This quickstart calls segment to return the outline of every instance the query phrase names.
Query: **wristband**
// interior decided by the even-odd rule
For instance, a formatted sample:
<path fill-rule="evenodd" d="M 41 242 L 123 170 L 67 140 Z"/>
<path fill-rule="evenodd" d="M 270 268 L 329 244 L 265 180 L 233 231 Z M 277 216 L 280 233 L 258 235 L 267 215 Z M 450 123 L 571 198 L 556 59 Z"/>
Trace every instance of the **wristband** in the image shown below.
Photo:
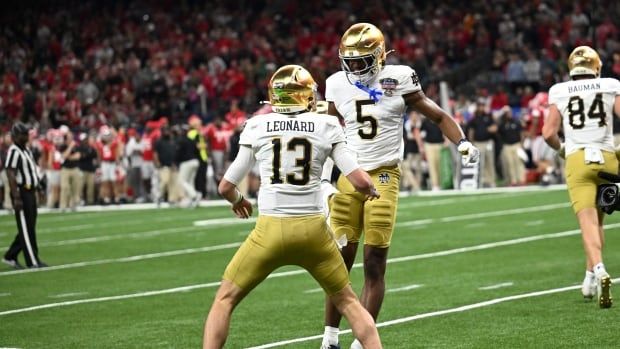
<path fill-rule="evenodd" d="M 236 190 L 236 192 L 237 198 L 231 203 L 234 205 L 236 205 L 243 201 L 244 197 L 237 188 Z"/>
<path fill-rule="evenodd" d="M 462 138 L 457 144 L 457 146 L 463 143 L 467 142 L 469 141 L 465 138 Z"/>

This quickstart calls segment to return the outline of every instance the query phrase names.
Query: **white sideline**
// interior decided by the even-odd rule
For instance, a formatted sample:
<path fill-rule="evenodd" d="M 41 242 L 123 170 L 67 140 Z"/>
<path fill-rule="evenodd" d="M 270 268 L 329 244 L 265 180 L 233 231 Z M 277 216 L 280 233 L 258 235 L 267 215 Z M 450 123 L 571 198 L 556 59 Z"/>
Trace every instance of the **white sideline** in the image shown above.
<path fill-rule="evenodd" d="M 45 304 L 23 308 L 19 308 L 0 312 L 0 316 L 58 307 L 86 303 L 90 303 L 158 295 L 189 291 L 194 289 L 214 287 L 220 286 L 218 281 L 210 283 L 191 285 L 167 289 L 142 292 L 130 294 L 115 296 L 85 299 L 56 303 Z M 513 245 L 528 242 L 540 240 L 557 238 L 579 234 L 580 230 L 572 230 L 563 232 L 539 235 L 478 245 L 473 246 L 416 255 L 388 259 L 388 263 L 394 263 L 443 256 L 487 249 L 503 246 Z M 284 272 L 274 273 L 268 276 L 268 278 L 276 278 L 304 274 L 307 272 L 301 269 Z M 611 229 L 620 227 L 620 222 L 614 224 L 606 225 L 604 229 Z M 358 268 L 362 267 L 364 263 L 357 263 L 352 266 Z"/>
<path fill-rule="evenodd" d="M 91 242 L 106 241 L 128 237 L 158 236 L 162 234 L 183 232 L 196 227 L 182 228 L 172 228 L 160 230 L 133 233 L 125 235 L 108 235 L 70 240 L 65 240 L 56 242 L 42 243 L 41 246 L 57 246 Z M 520 209 L 514 209 L 502 211 L 494 211 L 485 213 L 481 216 L 477 214 L 473 215 L 469 214 L 460 216 L 448 217 L 451 220 L 464 220 L 474 218 L 485 218 L 484 214 L 491 216 L 498 216 L 522 213 L 543 211 L 543 210 L 559 208 L 566 206 L 566 204 L 553 204 Z M 105 259 L 105 260 L 67 264 L 53 267 L 38 269 L 25 269 L 6 272 L 0 272 L 0 276 L 30 272 L 35 272 L 70 268 L 101 264 L 112 263 L 119 261 L 121 259 Z M 401 222 L 396 224 L 397 227 L 408 227 L 429 224 L 435 222 L 443 222 L 444 218 L 438 219 L 427 219 Z M 236 224 L 233 222 L 252 223 L 247 220 L 243 220 L 236 218 L 224 218 L 219 219 L 200 221 L 201 223 L 197 227 L 202 227 L 207 226 L 207 222 L 216 221 L 221 224 Z M 158 253 L 153 253 L 145 255 L 154 258 L 161 256 L 175 255 L 173 251 Z M 135 258 L 135 260 L 140 260 L 140 255 L 126 258 Z M 176 250 L 179 251 L 189 251 L 187 250 Z M 196 253 L 194 252 L 185 252 L 188 253 Z M 202 247 L 203 249 L 209 247 Z M 195 249 L 188 249 L 192 251 Z"/>
<path fill-rule="evenodd" d="M 492 299 L 485 301 L 457 307 L 453 308 L 420 314 L 402 318 L 386 321 L 377 324 L 377 327 L 386 327 L 422 319 L 454 313 L 462 312 L 474 309 L 481 308 L 506 302 L 516 300 L 541 296 L 558 293 L 579 289 L 582 285 L 573 285 L 564 287 L 532 292 L 510 296 Z M 290 344 L 304 342 L 321 338 L 323 334 L 286 340 L 247 348 L 248 349 L 261 349 L 272 348 Z M 348 334 L 352 331 L 349 329 L 340 331 L 340 334 Z M 620 282 L 620 278 L 612 279 L 612 282 L 616 283 Z"/>
<path fill-rule="evenodd" d="M 552 185 L 544 187 L 536 185 L 517 187 L 484 188 L 472 190 L 461 190 L 423 191 L 414 193 L 406 192 L 400 192 L 398 196 L 403 197 L 415 196 L 426 197 L 458 196 L 463 195 L 469 196 L 472 195 L 483 195 L 503 193 L 515 193 L 545 191 L 553 191 L 565 189 L 565 185 L 561 184 L 559 185 Z M 130 204 L 114 204 L 105 206 L 101 205 L 82 206 L 76 208 L 76 212 L 100 212 L 140 210 L 153 209 L 158 208 L 155 203 L 134 203 Z M 225 207 L 231 205 L 225 200 L 204 200 L 198 203 L 198 207 Z M 39 208 L 38 214 L 60 213 L 62 212 L 58 209 Z M 161 209 L 174 208 L 179 208 L 179 206 L 172 206 L 164 202 L 159 208 Z M 13 215 L 13 212 L 8 210 L 0 210 L 0 216 L 4 216 Z M 250 199 L 251 203 L 255 204 L 255 199 Z"/>

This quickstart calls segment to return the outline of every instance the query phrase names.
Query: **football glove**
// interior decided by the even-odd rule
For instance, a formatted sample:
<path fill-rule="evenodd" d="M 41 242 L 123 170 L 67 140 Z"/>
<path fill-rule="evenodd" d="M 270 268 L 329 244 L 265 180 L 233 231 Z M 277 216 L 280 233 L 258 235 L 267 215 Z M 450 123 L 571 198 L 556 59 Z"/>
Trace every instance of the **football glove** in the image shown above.
<path fill-rule="evenodd" d="M 462 157 L 462 164 L 466 166 L 467 165 L 474 164 L 478 162 L 480 153 L 478 149 L 470 142 L 463 138 L 458 144 L 457 149 Z"/>
<path fill-rule="evenodd" d="M 327 220 L 328 224 L 329 224 L 330 209 L 329 206 L 329 200 L 333 194 L 338 193 L 338 190 L 329 182 L 325 181 L 321 183 L 321 194 L 323 206 L 323 212 Z"/>
<path fill-rule="evenodd" d="M 561 143 L 561 145 L 559 149 L 557 151 L 558 156 L 563 159 L 565 159 L 565 144 L 563 143 Z"/>

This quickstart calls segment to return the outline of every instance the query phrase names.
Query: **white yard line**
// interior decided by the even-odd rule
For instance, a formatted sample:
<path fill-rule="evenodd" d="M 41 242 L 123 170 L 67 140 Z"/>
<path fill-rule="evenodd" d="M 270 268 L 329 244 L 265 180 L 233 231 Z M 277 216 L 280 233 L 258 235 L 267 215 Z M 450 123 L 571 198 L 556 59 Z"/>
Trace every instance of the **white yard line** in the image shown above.
<path fill-rule="evenodd" d="M 4 297 L 9 296 L 12 294 L 8 292 L 2 292 L 4 293 L 0 293 L 0 297 Z"/>
<path fill-rule="evenodd" d="M 193 221 L 193 225 L 198 227 L 215 226 L 220 226 L 233 225 L 244 224 L 255 223 L 257 218 L 255 217 L 250 217 L 247 219 L 241 219 L 234 217 L 230 217 L 228 218 L 222 218 L 203 220 Z"/>
<path fill-rule="evenodd" d="M 167 234 L 188 232 L 189 231 L 194 231 L 199 227 L 187 226 L 185 227 L 178 227 L 165 229 L 153 230 L 124 234 L 103 235 L 97 236 L 74 239 L 55 241 L 43 242 L 38 244 L 39 246 L 48 247 L 73 245 L 106 241 L 118 240 L 128 238 L 135 238 L 133 239 L 152 237 Z M 0 247 L 0 249 L 5 249 L 9 247 Z"/>
<path fill-rule="evenodd" d="M 541 240 L 558 238 L 580 234 L 579 229 L 556 233 L 539 235 L 472 246 L 423 254 L 388 259 L 388 263 L 395 263 L 436 257 L 494 248 L 496 247 L 512 245 Z M 59 307 L 77 304 L 99 302 L 131 298 L 135 298 L 180 292 L 183 292 L 195 289 L 215 287 L 219 286 L 219 282 L 214 282 L 210 283 L 192 285 L 160 290 L 142 292 L 116 296 L 105 297 L 77 300 L 68 302 L 52 303 L 4 311 L 0 312 L 0 316 L 33 311 L 43 309 Z M 290 271 L 269 274 L 268 278 L 277 278 L 303 274 L 308 273 L 302 269 Z M 620 223 L 605 225 L 605 229 L 611 229 L 620 227 Z M 352 266 L 358 268 L 362 267 L 364 263 L 357 263 Z"/>
<path fill-rule="evenodd" d="M 485 301 L 447 309 L 425 313 L 397 319 L 382 322 L 377 324 L 377 327 L 386 327 L 414 321 L 427 318 L 449 314 L 463 312 L 471 310 L 490 306 L 506 302 L 554 294 L 579 289 L 582 285 L 573 285 L 564 287 L 545 290 L 492 299 Z M 322 338 L 322 334 L 311 336 L 303 337 L 280 341 L 247 348 L 248 349 L 264 349 L 278 347 L 286 345 L 320 339 Z M 340 334 L 348 334 L 352 331 L 349 329 L 340 331 Z M 620 282 L 620 278 L 612 280 L 615 283 Z"/>
<path fill-rule="evenodd" d="M 238 248 L 241 244 L 241 242 L 235 242 L 226 244 L 196 248 L 177 250 L 155 253 L 112 259 L 106 259 L 82 262 L 52 266 L 44 268 L 37 268 L 14 270 L 4 272 L 0 272 L 0 276 L 37 272 L 42 272 L 55 270 L 68 269 L 95 265 L 132 262 L 143 260 L 165 257 L 189 254 L 220 250 Z"/>
<path fill-rule="evenodd" d="M 127 234 L 106 235 L 88 238 L 42 243 L 39 246 L 61 246 L 93 242 L 106 241 L 131 238 L 139 238 L 155 236 L 166 234 L 177 233 L 204 227 L 204 225 L 200 226 L 183 228 L 174 228 Z M 75 268 L 90 265 L 113 263 L 117 263 L 118 259 L 105 259 L 95 261 L 66 264 L 40 269 L 28 269 L 16 270 L 5 272 L 0 272 L 0 276 L 7 275 L 18 274 L 26 272 L 38 272 L 51 270 Z M 445 219 L 460 220 L 464 220 L 476 218 L 485 218 L 478 215 L 465 215 L 459 216 L 442 218 L 437 220 L 433 219 L 425 219 L 413 221 L 396 223 L 396 226 L 413 226 L 424 225 L 435 222 L 441 222 Z M 187 253 L 197 253 L 192 249 L 147 254 L 142 256 L 150 256 L 147 258 L 154 258 Z M 495 216 L 524 213 L 530 212 L 530 209 L 514 209 L 511 210 L 487 212 L 488 215 Z M 219 219 L 213 219 L 219 224 L 228 224 L 225 222 L 231 222 L 252 223 L 248 220 L 244 220 L 236 218 L 229 218 Z M 536 211 L 565 206 L 567 204 L 557 204 L 532 207 Z M 573 235 L 580 230 L 571 230 L 569 235 Z M 126 258 L 140 258 L 140 256 L 124 257 Z M 537 238 L 535 237 L 525 237 L 524 239 Z M 559 234 L 566 234 L 565 231 Z M 204 249 L 209 247 L 200 247 Z"/>
<path fill-rule="evenodd" d="M 60 294 L 54 295 L 50 295 L 47 297 L 52 298 L 62 298 L 73 297 L 77 296 L 84 295 L 88 294 L 88 292 L 71 292 L 67 293 Z"/>
<path fill-rule="evenodd" d="M 303 292 L 307 294 L 316 293 L 322 293 L 324 290 L 321 288 L 316 288 L 312 289 L 306 290 Z"/>
<path fill-rule="evenodd" d="M 506 198 L 514 198 L 515 196 L 528 195 L 532 192 L 511 192 L 509 193 L 497 194 L 483 193 L 487 195 L 464 197 L 447 198 L 431 200 L 427 197 L 423 199 L 413 199 L 416 201 L 404 203 L 399 203 L 398 208 L 401 209 L 405 209 L 419 207 L 424 207 L 446 205 L 458 203 L 486 200 L 492 200 Z"/>
<path fill-rule="evenodd" d="M 492 290 L 507 287 L 513 286 L 515 284 L 512 282 L 503 282 L 505 283 L 500 283 L 498 284 L 481 287 L 477 288 L 480 290 Z"/>
<path fill-rule="evenodd" d="M 405 227 L 430 224 L 440 222 L 438 223 L 450 222 L 474 219 L 479 219 L 492 217 L 496 217 L 519 214 L 537 212 L 570 207 L 568 203 L 558 203 L 556 204 L 552 204 L 529 207 L 524 208 L 510 209 L 498 211 L 492 211 L 479 213 L 445 217 L 439 218 L 431 218 L 418 220 L 398 222 L 396 223 L 396 227 Z"/>
<path fill-rule="evenodd" d="M 422 287 L 423 285 L 416 284 L 412 284 L 412 285 L 405 286 L 397 288 L 387 289 L 386 292 L 389 293 L 399 292 L 412 290 L 415 289 Z"/>
<path fill-rule="evenodd" d="M 39 243 L 39 246 L 44 247 L 63 246 L 124 239 L 125 238 L 133 238 L 133 239 L 157 236 L 167 234 L 183 232 L 211 226 L 222 226 L 251 224 L 255 223 L 256 218 L 252 217 L 244 220 L 233 217 L 227 218 L 219 218 L 204 220 L 194 221 L 193 226 L 187 227 L 180 227 L 123 234 L 105 235 L 66 240 L 45 242 Z M 424 219 L 408 221 L 397 222 L 395 227 L 413 227 L 435 223 L 440 223 L 482 218 L 495 217 L 557 209 L 570 206 L 566 203 L 552 204 L 522 208 L 463 215 L 450 217 Z M 1 249 L 7 249 L 8 245 L 0 248 Z"/>
<path fill-rule="evenodd" d="M 526 226 L 534 226 L 543 225 L 545 222 L 545 220 L 531 220 L 533 221 L 528 221 L 523 224 Z"/>

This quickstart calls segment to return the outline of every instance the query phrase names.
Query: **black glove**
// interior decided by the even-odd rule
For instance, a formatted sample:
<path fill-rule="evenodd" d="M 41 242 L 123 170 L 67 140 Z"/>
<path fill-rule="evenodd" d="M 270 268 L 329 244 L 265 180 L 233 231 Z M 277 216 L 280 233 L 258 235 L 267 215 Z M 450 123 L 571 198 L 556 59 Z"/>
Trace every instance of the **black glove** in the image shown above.
<path fill-rule="evenodd" d="M 620 209 L 620 191 L 617 184 L 600 184 L 598 186 L 596 203 L 599 208 L 604 212 L 608 214 L 612 214 L 616 210 Z"/>
<path fill-rule="evenodd" d="M 47 189 L 47 179 L 46 175 L 43 175 L 39 180 L 38 186 L 37 188 L 39 192 L 45 193 Z"/>

